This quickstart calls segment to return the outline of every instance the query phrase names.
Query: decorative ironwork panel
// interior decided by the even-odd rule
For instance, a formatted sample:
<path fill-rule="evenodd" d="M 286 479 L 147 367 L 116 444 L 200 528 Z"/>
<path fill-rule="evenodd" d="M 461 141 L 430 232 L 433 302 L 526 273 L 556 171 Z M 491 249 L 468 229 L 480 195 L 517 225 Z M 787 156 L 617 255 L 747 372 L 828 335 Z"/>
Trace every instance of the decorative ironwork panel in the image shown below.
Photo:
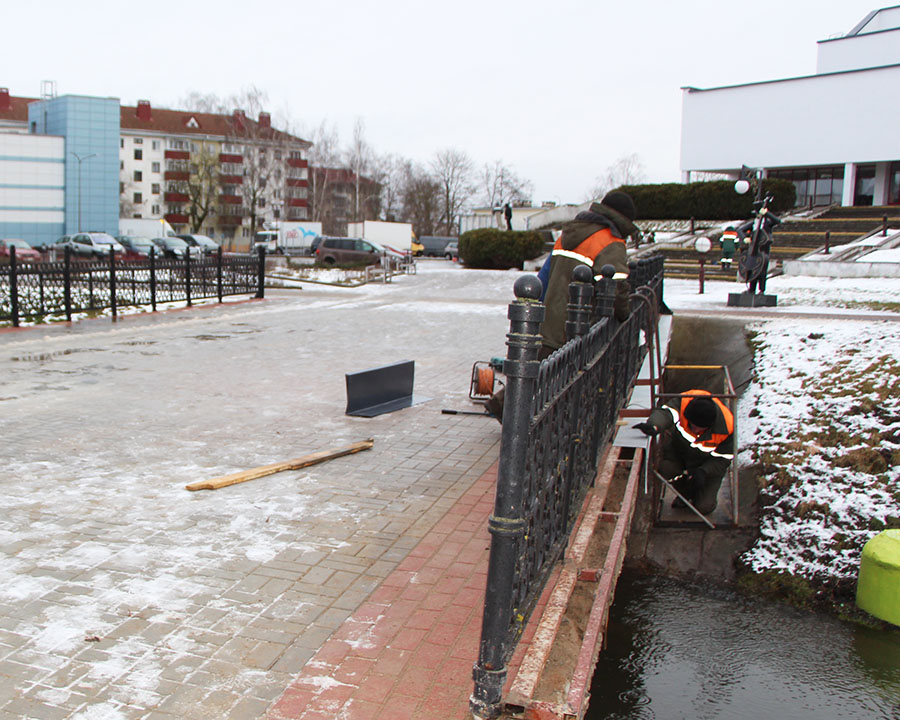
<path fill-rule="evenodd" d="M 110 263 L 108 259 L 86 260 L 71 258 L 68 265 L 63 261 L 16 264 L 15 270 L 9 265 L 0 266 L 0 321 L 40 318 L 52 314 L 88 312 L 100 310 L 112 306 Z M 182 302 L 186 299 L 216 297 L 219 293 L 219 256 L 213 255 L 190 261 L 190 288 L 185 260 L 174 258 L 155 258 L 152 272 L 149 260 L 116 261 L 115 270 L 116 306 L 149 305 L 155 303 Z M 259 256 L 221 257 L 222 295 L 256 293 L 259 289 Z M 17 316 L 13 316 L 13 297 L 17 300 Z M 66 301 L 68 287 L 68 308 Z"/>

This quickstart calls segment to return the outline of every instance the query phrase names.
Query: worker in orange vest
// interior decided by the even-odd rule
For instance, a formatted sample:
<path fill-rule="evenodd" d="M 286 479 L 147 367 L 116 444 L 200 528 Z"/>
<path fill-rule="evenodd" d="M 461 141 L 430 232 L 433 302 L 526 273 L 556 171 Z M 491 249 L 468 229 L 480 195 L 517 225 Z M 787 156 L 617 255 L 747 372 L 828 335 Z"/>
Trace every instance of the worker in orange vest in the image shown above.
<path fill-rule="evenodd" d="M 652 411 L 647 421 L 634 426 L 650 437 L 671 429 L 670 437 L 663 447 L 662 457 L 657 470 L 665 478 L 703 514 L 708 514 L 715 509 L 721 482 L 734 458 L 734 418 L 730 410 L 718 399 L 705 390 L 694 389 Z M 672 507 L 687 507 L 681 499 L 676 497 Z"/>
<path fill-rule="evenodd" d="M 641 233 L 635 225 L 636 209 L 632 198 L 623 191 L 611 191 L 601 201 L 592 203 L 588 210 L 580 212 L 573 220 L 565 225 L 551 253 L 545 297 L 545 317 L 541 330 L 545 356 L 564 345 L 567 340 L 565 328 L 569 286 L 575 267 L 582 264 L 590 268 L 596 279 L 600 279 L 600 270 L 606 264 L 612 265 L 615 271 L 616 293 L 614 304 L 614 317 L 621 322 L 628 317 L 630 310 L 626 239 L 630 236 L 638 237 Z"/>

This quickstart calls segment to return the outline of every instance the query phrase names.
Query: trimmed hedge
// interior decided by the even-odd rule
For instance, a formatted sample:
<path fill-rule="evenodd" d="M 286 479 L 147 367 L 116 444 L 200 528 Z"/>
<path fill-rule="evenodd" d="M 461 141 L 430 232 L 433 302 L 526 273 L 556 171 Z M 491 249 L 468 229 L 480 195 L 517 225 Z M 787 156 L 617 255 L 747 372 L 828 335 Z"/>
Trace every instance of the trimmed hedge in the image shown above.
<path fill-rule="evenodd" d="M 465 232 L 459 236 L 458 244 L 459 258 L 467 267 L 486 269 L 500 269 L 523 268 L 525 261 L 539 257 L 544 251 L 545 239 L 541 233 L 533 231 L 510 231 L 493 228 L 484 228 Z"/>
<path fill-rule="evenodd" d="M 636 204 L 638 220 L 689 219 L 706 220 L 725 220 L 750 217 L 755 196 L 752 191 L 740 196 L 734 189 L 734 181 L 725 180 L 684 184 L 676 183 L 633 185 L 622 186 L 617 189 L 630 194 Z M 774 200 L 771 207 L 774 213 L 782 213 L 794 207 L 796 200 L 796 189 L 791 181 L 783 179 L 764 179 L 763 184 L 764 193 L 772 193 Z"/>

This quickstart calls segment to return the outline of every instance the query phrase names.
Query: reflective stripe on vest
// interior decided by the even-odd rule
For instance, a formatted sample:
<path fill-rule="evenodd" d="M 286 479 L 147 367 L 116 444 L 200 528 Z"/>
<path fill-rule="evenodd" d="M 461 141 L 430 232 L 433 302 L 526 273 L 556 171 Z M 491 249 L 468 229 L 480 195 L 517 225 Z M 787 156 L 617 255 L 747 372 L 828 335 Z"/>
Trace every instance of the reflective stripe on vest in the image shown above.
<path fill-rule="evenodd" d="M 698 396 L 711 396 L 709 392 L 701 390 L 691 390 L 683 395 L 680 406 L 680 411 L 670 406 L 664 406 L 672 414 L 675 426 L 691 447 L 709 454 L 714 457 L 719 457 L 730 460 L 735 456 L 729 453 L 719 453 L 715 449 L 733 433 L 733 416 L 726 406 L 717 398 L 711 398 L 718 407 L 725 421 L 728 432 L 726 434 L 718 433 L 713 433 L 709 439 L 698 441 L 698 436 L 692 434 L 687 428 L 687 420 L 684 415 L 684 411 L 691 400 Z"/>

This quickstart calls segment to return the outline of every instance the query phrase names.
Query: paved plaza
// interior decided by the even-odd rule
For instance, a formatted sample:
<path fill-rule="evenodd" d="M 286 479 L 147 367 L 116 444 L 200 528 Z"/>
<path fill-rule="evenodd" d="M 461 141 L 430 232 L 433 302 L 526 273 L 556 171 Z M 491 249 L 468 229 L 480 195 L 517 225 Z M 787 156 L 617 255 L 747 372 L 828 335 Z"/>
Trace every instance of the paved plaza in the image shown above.
<path fill-rule="evenodd" d="M 420 263 L 418 274 L 352 289 L 305 284 L 301 290 L 268 290 L 266 299 L 203 305 L 194 308 L 0 332 L 0 431 L 4 440 L 0 524 L 0 719 L 260 718 L 268 713 L 306 664 L 404 561 L 415 564 L 410 554 L 497 460 L 501 426 L 488 417 L 441 414 L 441 409 L 473 410 L 467 391 L 473 362 L 505 354 L 506 310 L 518 272 L 469 271 L 441 260 Z M 345 374 L 402 360 L 415 360 L 415 395 L 432 398 L 414 407 L 369 419 L 346 416 Z M 373 437 L 372 450 L 214 491 L 187 492 L 185 484 L 341 446 Z"/>

